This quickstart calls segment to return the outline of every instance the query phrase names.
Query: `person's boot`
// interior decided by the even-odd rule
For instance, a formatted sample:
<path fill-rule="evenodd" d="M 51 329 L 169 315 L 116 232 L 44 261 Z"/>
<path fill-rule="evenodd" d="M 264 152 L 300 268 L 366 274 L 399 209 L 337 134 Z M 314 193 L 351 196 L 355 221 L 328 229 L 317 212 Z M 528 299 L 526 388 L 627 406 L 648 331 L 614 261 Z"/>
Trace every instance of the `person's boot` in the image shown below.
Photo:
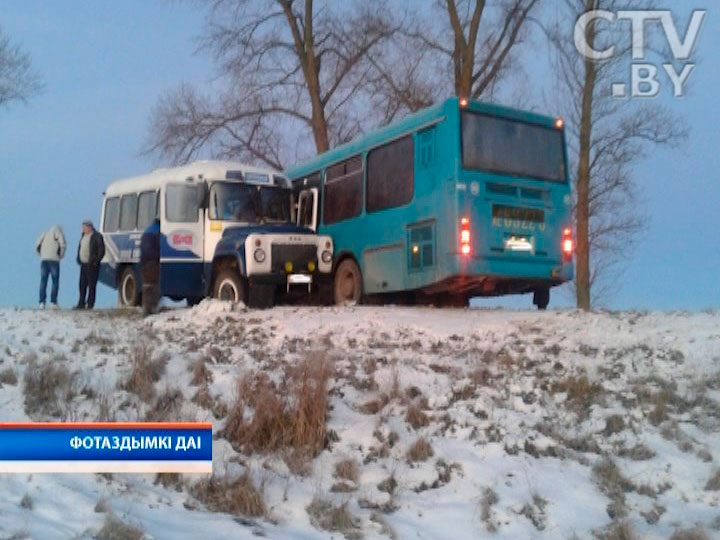
<path fill-rule="evenodd" d="M 85 305 L 81 303 L 79 303 L 73 307 L 73 310 L 83 310 L 85 309 Z"/>

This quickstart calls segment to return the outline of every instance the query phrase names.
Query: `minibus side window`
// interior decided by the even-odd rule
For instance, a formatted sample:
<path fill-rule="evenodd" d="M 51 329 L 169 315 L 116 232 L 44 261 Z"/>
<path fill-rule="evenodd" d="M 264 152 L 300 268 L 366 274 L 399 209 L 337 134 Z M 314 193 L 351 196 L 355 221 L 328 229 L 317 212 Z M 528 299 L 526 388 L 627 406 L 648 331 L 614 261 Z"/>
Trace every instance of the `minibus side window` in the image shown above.
<path fill-rule="evenodd" d="M 121 197 L 120 208 L 120 230 L 125 231 L 136 230 L 137 220 L 138 199 L 137 194 L 128 194 Z"/>
<path fill-rule="evenodd" d="M 138 229 L 143 230 L 152 224 L 156 216 L 156 192 L 152 191 L 153 192 L 144 192 L 140 194 L 138 201 L 138 221 L 137 225 Z"/>
<path fill-rule="evenodd" d="M 170 184 L 166 186 L 165 205 L 166 209 L 165 211 L 167 221 L 174 223 L 194 223 L 198 221 L 198 213 L 197 190 L 195 185 Z"/>
<path fill-rule="evenodd" d="M 105 207 L 103 229 L 104 232 L 117 232 L 119 225 L 119 197 L 113 197 L 106 200 Z"/>

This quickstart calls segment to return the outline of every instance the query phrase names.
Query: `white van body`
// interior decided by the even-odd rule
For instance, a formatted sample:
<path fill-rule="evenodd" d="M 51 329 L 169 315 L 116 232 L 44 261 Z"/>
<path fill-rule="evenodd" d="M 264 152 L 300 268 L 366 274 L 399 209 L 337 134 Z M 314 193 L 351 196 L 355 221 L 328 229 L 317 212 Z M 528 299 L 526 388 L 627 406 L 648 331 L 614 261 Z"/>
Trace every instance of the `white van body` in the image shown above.
<path fill-rule="evenodd" d="M 294 224 L 294 205 L 290 183 L 280 172 L 229 161 L 200 161 L 184 166 L 157 170 L 148 174 L 112 182 L 105 190 L 100 227 L 105 240 L 106 254 L 101 264 L 100 281 L 119 290 L 119 304 L 125 306 L 137 305 L 140 300 L 140 243 L 143 232 L 157 217 L 160 221 L 160 256 L 161 294 L 177 300 L 184 298 L 191 304 L 204 297 L 214 295 L 237 301 L 252 299 L 254 290 L 266 298 L 275 287 L 287 288 L 299 282 L 308 289 L 325 274 L 329 275 L 332 269 L 332 242 L 329 236 L 319 236 L 309 229 Z M 221 273 L 230 289 L 217 282 Z"/>

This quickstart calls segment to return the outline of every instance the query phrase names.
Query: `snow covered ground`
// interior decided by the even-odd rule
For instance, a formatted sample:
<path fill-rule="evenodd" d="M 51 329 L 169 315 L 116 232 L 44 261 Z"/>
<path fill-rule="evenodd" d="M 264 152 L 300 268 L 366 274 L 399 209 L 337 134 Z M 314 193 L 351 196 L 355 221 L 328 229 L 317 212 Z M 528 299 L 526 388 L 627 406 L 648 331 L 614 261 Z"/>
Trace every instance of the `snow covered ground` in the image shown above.
<path fill-rule="evenodd" d="M 215 477 L 229 479 L 248 473 L 264 500 L 264 516 L 252 517 L 212 511 L 194 495 L 202 476 L 163 477 L 148 475 L 0 475 L 0 538 L 58 539 L 108 537 L 109 515 L 131 526 L 122 538 L 178 539 L 251 538 L 388 538 L 411 539 L 505 538 L 596 538 L 623 524 L 641 538 L 669 538 L 679 529 L 700 529 L 709 538 L 720 534 L 720 313 L 585 313 L 383 307 L 279 307 L 266 311 L 246 310 L 207 300 L 192 309 L 174 309 L 144 320 L 135 311 L 47 312 L 16 309 L 0 309 L 0 411 L 2 420 L 136 421 L 148 419 L 212 421 L 217 435 L 213 449 Z M 283 453 L 240 453 L 221 435 L 242 378 L 260 371 L 277 381 L 288 367 L 313 356 L 331 361 L 326 447 L 301 470 Z M 144 392 L 128 385 L 134 358 L 143 351 L 152 359 L 158 376 Z M 356 465 L 357 475 L 338 473 L 335 465 L 348 460 Z"/>

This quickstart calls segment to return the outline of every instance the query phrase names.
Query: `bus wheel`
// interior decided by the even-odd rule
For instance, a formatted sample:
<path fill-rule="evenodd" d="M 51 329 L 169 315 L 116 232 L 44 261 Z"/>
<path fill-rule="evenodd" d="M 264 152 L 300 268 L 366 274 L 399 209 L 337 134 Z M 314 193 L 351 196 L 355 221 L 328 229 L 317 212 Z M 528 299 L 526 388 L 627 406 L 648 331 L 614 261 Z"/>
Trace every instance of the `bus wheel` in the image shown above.
<path fill-rule="evenodd" d="M 123 270 L 119 283 L 118 292 L 118 300 L 120 307 L 132 307 L 140 305 L 140 291 L 134 271 L 132 267 L 128 266 Z"/>
<path fill-rule="evenodd" d="M 550 296 L 550 291 L 549 287 L 541 287 L 536 289 L 535 290 L 533 296 L 533 303 L 537 306 L 538 310 L 545 310 L 549 304 Z"/>
<path fill-rule="evenodd" d="M 352 259 L 346 259 L 340 263 L 335 272 L 334 281 L 334 292 L 335 304 L 339 305 L 359 303 L 362 297 L 362 277 L 360 269 Z"/>
<path fill-rule="evenodd" d="M 213 286 L 213 297 L 219 300 L 237 303 L 244 302 L 246 297 L 245 290 L 245 283 L 235 270 L 231 269 L 224 269 L 218 273 Z"/>

